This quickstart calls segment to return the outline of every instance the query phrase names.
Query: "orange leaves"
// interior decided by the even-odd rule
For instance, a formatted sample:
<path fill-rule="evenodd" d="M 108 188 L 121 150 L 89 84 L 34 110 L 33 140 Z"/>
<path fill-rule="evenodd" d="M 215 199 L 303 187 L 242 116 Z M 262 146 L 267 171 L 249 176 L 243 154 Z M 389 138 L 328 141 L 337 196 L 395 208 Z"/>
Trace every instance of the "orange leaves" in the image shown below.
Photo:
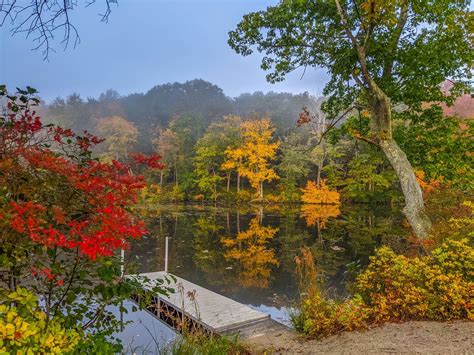
<path fill-rule="evenodd" d="M 319 228 L 325 228 L 327 220 L 330 218 L 337 217 L 341 212 L 339 208 L 340 202 L 340 194 L 336 191 L 330 190 L 323 178 L 318 186 L 315 181 L 307 181 L 306 187 L 300 190 L 303 192 L 301 199 L 304 203 L 301 208 L 301 216 L 305 219 L 308 226 L 312 226 L 319 224 Z"/>
<path fill-rule="evenodd" d="M 306 107 L 305 106 L 300 114 L 298 119 L 296 123 L 296 126 L 299 127 L 310 122 L 311 122 L 312 118 L 311 114 L 308 108 Z"/>
<path fill-rule="evenodd" d="M 416 178 L 424 194 L 427 194 L 435 190 L 441 189 L 440 188 L 444 182 L 444 177 L 442 176 L 435 179 L 430 179 L 428 182 L 426 178 L 425 179 L 425 174 L 423 170 L 419 170 L 415 172 L 416 176 Z"/>
<path fill-rule="evenodd" d="M 340 204 L 340 194 L 336 191 L 332 191 L 326 184 L 326 180 L 322 179 L 319 186 L 318 186 L 315 181 L 308 181 L 306 187 L 300 190 L 304 193 L 301 197 L 302 202 L 312 204 Z"/>
<path fill-rule="evenodd" d="M 53 217 L 55 221 L 59 224 L 65 224 L 66 220 L 63 209 L 62 208 L 57 206 L 53 206 L 52 209 Z"/>

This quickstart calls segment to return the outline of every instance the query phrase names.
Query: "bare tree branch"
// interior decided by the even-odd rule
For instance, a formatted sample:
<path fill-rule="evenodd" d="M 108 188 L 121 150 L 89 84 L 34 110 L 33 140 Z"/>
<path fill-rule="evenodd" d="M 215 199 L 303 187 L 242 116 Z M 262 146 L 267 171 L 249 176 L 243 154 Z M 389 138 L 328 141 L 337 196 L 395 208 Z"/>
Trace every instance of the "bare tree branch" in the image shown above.
<path fill-rule="evenodd" d="M 321 144 L 326 135 L 329 133 L 332 128 L 333 128 L 343 119 L 351 112 L 356 108 L 356 106 L 352 106 L 347 109 L 337 118 L 332 120 L 327 126 L 323 133 L 322 133 L 318 142 L 317 145 Z"/>
<path fill-rule="evenodd" d="M 25 34 L 27 38 L 31 37 L 35 45 L 32 50 L 42 50 L 43 58 L 47 60 L 51 51 L 54 51 L 53 44 L 56 32 L 62 33 L 62 38 L 59 42 L 64 45 L 65 51 L 72 42 L 74 47 L 80 43 L 80 38 L 79 33 L 76 27 L 71 21 L 70 13 L 78 7 L 81 1 L 79 0 L 0 0 L 0 27 L 10 26 L 10 32 L 12 35 L 21 34 Z M 118 4 L 118 0 L 99 0 L 105 4 L 105 13 L 99 14 L 102 22 L 108 22 L 108 18 L 112 11 L 112 4 Z M 97 0 L 84 0 L 84 6 L 88 7 L 97 2 Z"/>

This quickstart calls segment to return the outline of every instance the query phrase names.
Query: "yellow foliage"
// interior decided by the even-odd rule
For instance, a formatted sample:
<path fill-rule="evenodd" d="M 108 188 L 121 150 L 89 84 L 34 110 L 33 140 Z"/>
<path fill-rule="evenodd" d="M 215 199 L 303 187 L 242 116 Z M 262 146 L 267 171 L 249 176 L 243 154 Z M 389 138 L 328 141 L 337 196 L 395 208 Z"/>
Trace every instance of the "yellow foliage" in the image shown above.
<path fill-rule="evenodd" d="M 342 302 L 337 302 L 327 299 L 315 285 L 315 274 L 314 261 L 309 251 L 304 252 L 302 257 L 297 258 L 297 269 L 306 294 L 301 303 L 300 313 L 293 316 L 293 322 L 296 328 L 312 336 L 324 336 L 347 330 L 365 328 L 369 325 L 391 321 L 422 320 L 426 319 L 435 320 L 474 319 L 472 300 L 474 296 L 474 248 L 470 246 L 467 238 L 459 241 L 449 239 L 429 255 L 411 258 L 397 254 L 387 247 L 378 248 L 375 256 L 371 257 L 369 265 L 358 277 L 354 286 L 354 296 Z"/>
<path fill-rule="evenodd" d="M 301 197 L 302 202 L 312 204 L 340 204 L 340 194 L 336 191 L 331 191 L 327 185 L 326 186 L 326 182 L 323 178 L 318 186 L 315 181 L 307 181 L 307 186 L 300 190 L 304 193 Z"/>
<path fill-rule="evenodd" d="M 457 217 L 453 217 L 448 221 L 448 225 L 452 233 L 456 234 L 456 232 L 467 231 L 469 237 L 474 239 L 474 202 L 470 201 L 464 201 L 462 205 L 463 206 L 468 208 L 469 213 L 467 216 Z"/>
<path fill-rule="evenodd" d="M 73 351 L 80 341 L 80 336 L 76 331 L 63 328 L 59 322 L 53 319 L 46 323 L 46 315 L 38 306 L 38 302 L 37 298 L 25 289 L 20 288 L 8 295 L 6 304 L 0 304 L 0 354 L 60 354 Z M 12 306 L 13 301 L 18 305 Z"/>
<path fill-rule="evenodd" d="M 266 118 L 259 120 L 248 120 L 241 123 L 241 145 L 235 148 L 230 148 L 225 151 L 227 159 L 222 165 L 223 170 L 231 170 L 235 169 L 240 175 L 248 179 L 252 187 L 256 189 L 259 198 L 263 198 L 263 182 L 278 179 L 278 176 L 275 171 L 270 165 L 270 161 L 274 159 L 280 142 L 272 142 L 272 137 L 274 129 L 270 119 Z"/>
<path fill-rule="evenodd" d="M 103 157 L 105 161 L 109 161 L 112 159 L 126 159 L 132 146 L 137 143 L 139 133 L 137 128 L 130 122 L 119 116 L 108 117 L 99 119 L 96 127 L 99 134 L 105 138 L 105 142 L 103 144 L 106 150 Z"/>
<path fill-rule="evenodd" d="M 227 250 L 223 256 L 228 260 L 234 260 L 238 262 L 243 269 L 239 274 L 239 282 L 243 287 L 268 288 L 271 271 L 271 266 L 277 266 L 279 263 L 274 250 L 268 248 L 268 244 L 274 237 L 279 228 L 274 228 L 267 226 L 261 226 L 256 216 L 250 223 L 248 230 L 243 232 L 238 233 L 236 238 L 225 237 L 221 238 L 221 242 L 225 246 Z"/>

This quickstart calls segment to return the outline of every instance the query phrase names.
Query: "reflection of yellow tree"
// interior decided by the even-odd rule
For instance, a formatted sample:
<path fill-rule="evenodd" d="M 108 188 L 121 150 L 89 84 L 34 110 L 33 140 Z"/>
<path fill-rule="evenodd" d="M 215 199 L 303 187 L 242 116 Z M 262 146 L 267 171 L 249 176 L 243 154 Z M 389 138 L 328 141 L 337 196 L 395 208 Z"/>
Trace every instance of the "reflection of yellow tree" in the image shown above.
<path fill-rule="evenodd" d="M 260 225 L 258 217 L 255 217 L 250 223 L 248 230 L 243 232 L 238 233 L 236 238 L 224 237 L 220 239 L 227 250 L 223 256 L 228 260 L 236 260 L 241 267 L 239 274 L 239 284 L 244 287 L 268 288 L 271 270 L 271 266 L 279 266 L 274 249 L 268 249 L 268 242 L 272 240 L 279 229 Z"/>
<path fill-rule="evenodd" d="M 313 226 L 317 225 L 319 228 L 324 229 L 329 218 L 336 217 L 341 214 L 340 210 L 339 205 L 332 205 L 310 204 L 303 204 L 301 208 L 301 217 L 305 218 L 307 226 Z"/>

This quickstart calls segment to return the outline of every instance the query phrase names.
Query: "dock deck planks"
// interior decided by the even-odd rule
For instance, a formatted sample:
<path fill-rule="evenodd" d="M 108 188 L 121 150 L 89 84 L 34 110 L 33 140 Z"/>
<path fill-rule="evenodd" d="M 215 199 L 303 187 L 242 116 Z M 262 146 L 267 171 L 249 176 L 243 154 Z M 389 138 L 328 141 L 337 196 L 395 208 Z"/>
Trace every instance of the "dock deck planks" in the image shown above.
<path fill-rule="evenodd" d="M 164 302 L 181 311 L 211 331 L 218 334 L 226 334 L 233 333 L 233 329 L 239 332 L 248 326 L 252 327 L 261 322 L 268 322 L 270 319 L 269 315 L 253 309 L 246 305 L 240 303 L 181 278 L 173 275 L 176 279 L 176 283 L 170 278 L 171 283 L 167 286 L 174 288 L 175 292 L 167 296 L 159 295 L 160 301 Z M 149 273 L 139 274 L 151 280 L 156 279 L 162 279 L 167 275 L 171 275 L 164 272 L 153 272 Z M 195 303 L 186 294 L 195 291 Z M 182 285 L 181 293 L 179 290 Z"/>

